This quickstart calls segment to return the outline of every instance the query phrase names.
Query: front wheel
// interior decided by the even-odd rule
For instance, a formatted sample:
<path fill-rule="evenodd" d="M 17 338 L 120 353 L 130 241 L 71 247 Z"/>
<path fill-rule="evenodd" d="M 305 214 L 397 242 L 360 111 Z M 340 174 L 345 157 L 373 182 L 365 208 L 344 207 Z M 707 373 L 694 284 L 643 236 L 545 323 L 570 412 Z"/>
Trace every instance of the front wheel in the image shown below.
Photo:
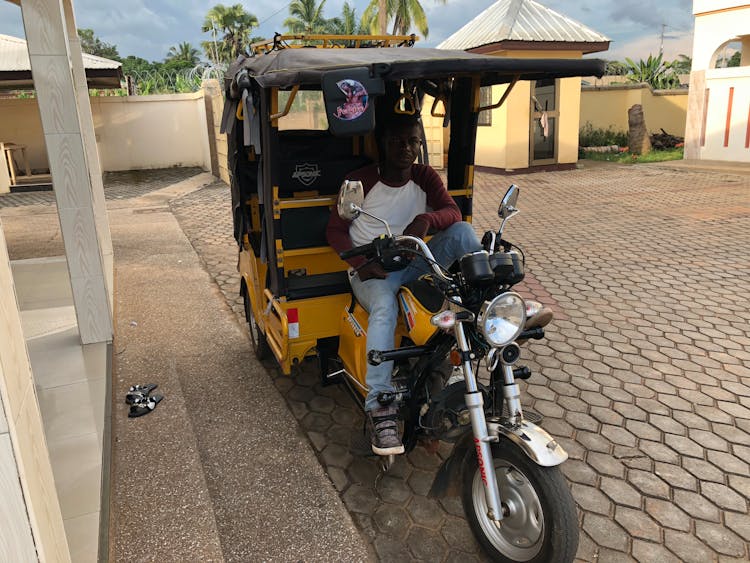
<path fill-rule="evenodd" d="M 500 437 L 500 442 L 493 445 L 493 463 L 497 478 L 504 516 L 502 522 L 495 522 L 488 517 L 485 489 L 478 466 L 476 454 L 468 457 L 473 461 L 465 467 L 462 486 L 462 502 L 472 531 L 484 549 L 494 560 L 503 562 L 566 563 L 573 561 L 578 547 L 578 520 L 574 502 L 566 482 L 558 467 L 542 467 L 537 465 L 515 445 L 507 439 Z"/>

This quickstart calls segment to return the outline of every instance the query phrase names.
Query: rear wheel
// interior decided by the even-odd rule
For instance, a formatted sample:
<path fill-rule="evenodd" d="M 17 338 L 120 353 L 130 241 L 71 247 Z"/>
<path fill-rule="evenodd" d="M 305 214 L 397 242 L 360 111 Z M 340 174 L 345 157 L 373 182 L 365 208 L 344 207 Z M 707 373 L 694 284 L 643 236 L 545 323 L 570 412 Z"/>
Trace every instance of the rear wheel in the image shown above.
<path fill-rule="evenodd" d="M 465 468 L 462 490 L 463 506 L 473 532 L 484 549 L 494 560 L 509 563 L 527 562 L 540 563 L 567 563 L 573 561 L 578 547 L 578 520 L 574 502 L 566 482 L 558 467 L 542 467 L 537 465 L 509 440 L 501 437 L 498 444 L 493 445 L 493 463 L 498 483 L 504 514 L 502 522 L 495 522 L 488 517 L 485 489 L 478 466 L 476 455 L 471 456 L 472 463 Z"/>
<path fill-rule="evenodd" d="M 260 330 L 253 316 L 251 303 L 247 289 L 243 290 L 243 300 L 245 317 L 249 327 L 249 331 L 252 344 L 253 350 L 257 359 L 262 361 L 271 357 L 271 350 L 265 336 Z"/>

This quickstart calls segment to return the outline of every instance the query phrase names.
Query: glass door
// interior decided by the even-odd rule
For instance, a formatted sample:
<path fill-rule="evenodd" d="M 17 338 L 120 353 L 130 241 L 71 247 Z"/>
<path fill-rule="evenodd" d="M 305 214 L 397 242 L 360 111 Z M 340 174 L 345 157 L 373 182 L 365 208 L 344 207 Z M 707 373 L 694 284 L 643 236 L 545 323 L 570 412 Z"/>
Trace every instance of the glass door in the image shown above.
<path fill-rule="evenodd" d="M 530 165 L 552 164 L 557 162 L 557 127 L 559 115 L 558 104 L 558 87 L 555 79 L 546 79 L 544 80 L 532 81 L 531 95 L 530 154 Z"/>

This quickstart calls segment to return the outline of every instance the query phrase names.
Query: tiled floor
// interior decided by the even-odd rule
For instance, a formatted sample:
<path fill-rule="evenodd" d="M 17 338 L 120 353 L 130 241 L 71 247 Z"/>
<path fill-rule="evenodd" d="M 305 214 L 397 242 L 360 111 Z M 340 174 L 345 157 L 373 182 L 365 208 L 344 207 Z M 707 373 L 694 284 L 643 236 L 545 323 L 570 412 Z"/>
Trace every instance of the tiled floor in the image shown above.
<path fill-rule="evenodd" d="M 23 327 L 35 380 L 37 394 L 44 425 L 46 438 L 72 560 L 77 563 L 97 561 L 101 496 L 102 458 L 107 362 L 107 343 L 81 346 L 71 295 L 66 262 L 64 257 L 42 259 L 18 260 L 12 263 Z"/>

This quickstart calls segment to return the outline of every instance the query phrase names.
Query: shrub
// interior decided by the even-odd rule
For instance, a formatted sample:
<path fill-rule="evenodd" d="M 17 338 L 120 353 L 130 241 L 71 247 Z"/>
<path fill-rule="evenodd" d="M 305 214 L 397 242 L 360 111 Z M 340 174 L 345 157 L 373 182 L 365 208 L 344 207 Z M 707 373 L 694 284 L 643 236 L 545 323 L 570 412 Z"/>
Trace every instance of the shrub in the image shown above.
<path fill-rule="evenodd" d="M 595 128 L 589 121 L 579 130 L 579 146 L 583 147 L 612 145 L 627 146 L 628 142 L 628 134 L 624 131 L 616 131 L 611 126 L 605 130 L 601 128 Z"/>

